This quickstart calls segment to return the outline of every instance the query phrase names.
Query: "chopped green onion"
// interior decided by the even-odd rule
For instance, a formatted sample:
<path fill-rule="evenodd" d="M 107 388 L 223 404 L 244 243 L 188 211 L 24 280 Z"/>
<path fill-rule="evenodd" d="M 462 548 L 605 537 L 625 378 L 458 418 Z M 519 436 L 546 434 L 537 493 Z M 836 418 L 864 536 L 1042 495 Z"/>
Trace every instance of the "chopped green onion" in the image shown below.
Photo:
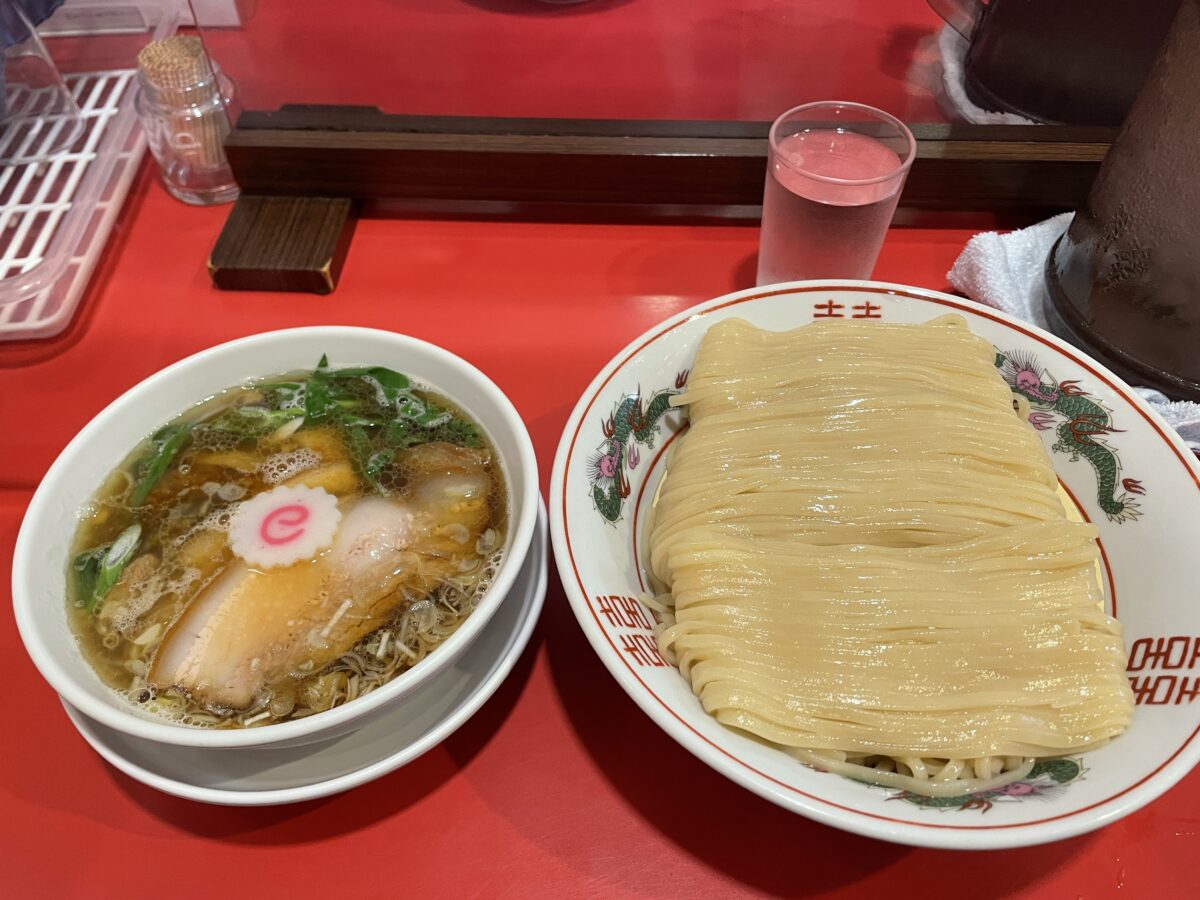
<path fill-rule="evenodd" d="M 172 461 L 189 437 L 189 427 L 185 425 L 169 425 L 155 433 L 151 438 L 152 452 L 138 465 L 139 479 L 130 499 L 131 506 L 137 507 L 143 504 L 155 486 L 165 473 Z"/>
<path fill-rule="evenodd" d="M 104 545 L 78 554 L 72 563 L 77 579 L 79 602 L 89 611 L 95 611 L 108 593 L 117 582 L 129 562 L 133 557 L 140 542 L 142 528 L 139 523 L 134 523 L 122 531 L 110 545 Z"/>

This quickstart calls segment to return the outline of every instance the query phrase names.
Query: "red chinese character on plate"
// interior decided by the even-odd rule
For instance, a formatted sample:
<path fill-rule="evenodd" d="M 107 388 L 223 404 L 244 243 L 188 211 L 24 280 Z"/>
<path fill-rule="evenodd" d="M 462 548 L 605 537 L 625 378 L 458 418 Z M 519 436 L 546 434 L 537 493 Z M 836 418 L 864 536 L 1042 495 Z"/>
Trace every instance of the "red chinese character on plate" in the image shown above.
<path fill-rule="evenodd" d="M 662 667 L 668 665 L 659 653 L 656 642 L 653 638 L 643 634 L 637 633 L 619 635 L 623 651 L 631 656 L 638 666 Z"/>
<path fill-rule="evenodd" d="M 835 317 L 840 318 L 845 315 L 840 311 L 844 309 L 844 304 L 836 303 L 831 299 L 822 302 L 814 304 L 813 311 L 814 309 L 813 318 Z"/>
<path fill-rule="evenodd" d="M 853 318 L 881 318 L 880 310 L 882 309 L 881 305 L 867 301 L 861 304 L 857 304 L 852 308 L 854 309 Z"/>

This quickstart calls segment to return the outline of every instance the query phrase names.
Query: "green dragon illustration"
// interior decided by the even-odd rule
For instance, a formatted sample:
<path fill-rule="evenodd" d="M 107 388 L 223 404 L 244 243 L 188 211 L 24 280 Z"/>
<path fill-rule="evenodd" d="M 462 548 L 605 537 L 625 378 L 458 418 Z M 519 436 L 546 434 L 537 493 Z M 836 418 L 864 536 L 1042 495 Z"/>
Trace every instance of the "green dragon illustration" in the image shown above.
<path fill-rule="evenodd" d="M 1028 421 L 1038 430 L 1047 431 L 1062 417 L 1056 428 L 1057 441 L 1052 445 L 1052 451 L 1070 454 L 1072 461 L 1083 457 L 1094 469 L 1097 480 L 1097 503 L 1112 522 L 1123 522 L 1137 518 L 1140 514 L 1137 503 L 1128 495 L 1146 493 L 1141 482 L 1132 478 L 1120 479 L 1120 461 L 1117 451 L 1107 442 L 1106 435 L 1122 431 L 1112 426 L 1111 412 L 1073 380 L 1058 382 L 1046 373 L 1033 355 L 1022 351 L 998 351 L 995 362 L 1015 395 L 1029 403 Z"/>
<path fill-rule="evenodd" d="M 641 459 L 639 445 L 653 449 L 662 418 L 670 409 L 670 398 L 681 390 L 686 383 L 689 372 L 685 370 L 676 376 L 674 389 L 662 389 L 652 394 L 648 402 L 643 402 L 640 386 L 636 393 L 627 395 L 621 399 L 612 413 L 601 425 L 605 439 L 596 452 L 588 461 L 590 492 L 596 508 L 607 522 L 615 524 L 620 518 L 624 502 L 631 492 L 631 484 L 625 471 L 636 469 Z"/>

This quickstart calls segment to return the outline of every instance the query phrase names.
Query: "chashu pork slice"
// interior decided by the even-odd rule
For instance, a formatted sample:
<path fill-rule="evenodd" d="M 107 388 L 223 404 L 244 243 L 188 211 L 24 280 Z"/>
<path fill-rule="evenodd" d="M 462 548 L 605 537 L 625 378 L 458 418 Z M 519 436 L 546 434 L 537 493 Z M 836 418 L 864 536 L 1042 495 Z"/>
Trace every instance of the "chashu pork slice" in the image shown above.
<path fill-rule="evenodd" d="M 258 698 L 318 672 L 384 623 L 401 603 L 426 595 L 475 553 L 476 541 L 489 520 L 490 480 L 482 453 L 442 444 L 429 444 L 408 452 L 409 486 L 402 501 L 370 496 L 345 505 L 331 548 L 317 558 L 259 572 L 237 559 L 191 601 L 164 637 L 147 678 L 157 688 L 179 687 L 203 705 L 218 709 L 244 709 Z"/>

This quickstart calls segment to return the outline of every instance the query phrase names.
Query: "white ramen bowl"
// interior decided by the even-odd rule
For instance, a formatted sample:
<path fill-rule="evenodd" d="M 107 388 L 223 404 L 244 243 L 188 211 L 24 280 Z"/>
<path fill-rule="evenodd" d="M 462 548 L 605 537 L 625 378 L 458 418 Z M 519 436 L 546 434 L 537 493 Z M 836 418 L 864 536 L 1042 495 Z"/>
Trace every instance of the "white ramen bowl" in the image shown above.
<path fill-rule="evenodd" d="M 558 449 L 550 489 L 551 538 L 566 594 L 587 637 L 610 673 L 649 716 L 686 749 L 727 777 L 787 809 L 852 832 L 913 845 L 976 849 L 1021 846 L 1069 837 L 1108 824 L 1154 799 L 1185 775 L 1200 758 L 1200 669 L 1193 668 L 1200 646 L 1196 540 L 1200 533 L 1200 465 L 1177 435 L 1120 379 L 1073 347 L 1027 324 L 967 300 L 916 288 L 867 282 L 797 282 L 734 293 L 686 310 L 639 337 L 600 371 L 571 414 Z M 1079 509 L 1099 529 L 1106 605 L 1123 625 L 1136 705 L 1128 731 L 1096 751 L 1036 769 L 1027 778 L 1004 789 L 933 802 L 809 769 L 782 751 L 724 727 L 705 712 L 686 679 L 658 655 L 651 612 L 636 599 L 646 593 L 646 515 L 664 471 L 663 452 L 685 423 L 680 411 L 662 412 L 656 396 L 679 392 L 705 330 L 721 319 L 737 316 L 768 330 L 783 330 L 828 318 L 920 323 L 949 313 L 963 315 L 970 329 L 1037 374 L 1042 397 L 1031 402 L 1030 419 L 1045 443 L 1059 478 Z M 1062 445 L 1073 433 L 1093 436 L 1097 450 Z M 620 473 L 599 465 L 617 458 Z"/>
<path fill-rule="evenodd" d="M 539 504 L 537 464 L 529 434 L 513 405 L 494 383 L 466 361 L 430 343 L 385 331 L 347 327 L 311 327 L 260 334 L 213 347 L 176 363 L 136 385 L 98 414 L 67 446 L 44 477 L 26 513 L 16 544 L 13 568 L 13 596 L 16 621 L 27 651 L 44 678 L 66 701 L 92 719 L 132 736 L 170 744 L 212 748 L 295 746 L 348 733 L 397 703 L 463 655 L 489 622 L 518 575 L 532 539 Z M 457 402 L 483 427 L 497 452 L 507 484 L 510 510 L 505 555 L 493 582 L 475 610 L 432 654 L 372 693 L 336 708 L 298 720 L 251 728 L 219 730 L 181 725 L 144 711 L 104 685 L 82 655 L 68 622 L 65 598 L 69 551 L 80 511 L 104 479 L 144 437 L 204 399 L 245 381 L 313 367 L 324 353 L 333 367 L 380 365 L 400 371 Z"/>

